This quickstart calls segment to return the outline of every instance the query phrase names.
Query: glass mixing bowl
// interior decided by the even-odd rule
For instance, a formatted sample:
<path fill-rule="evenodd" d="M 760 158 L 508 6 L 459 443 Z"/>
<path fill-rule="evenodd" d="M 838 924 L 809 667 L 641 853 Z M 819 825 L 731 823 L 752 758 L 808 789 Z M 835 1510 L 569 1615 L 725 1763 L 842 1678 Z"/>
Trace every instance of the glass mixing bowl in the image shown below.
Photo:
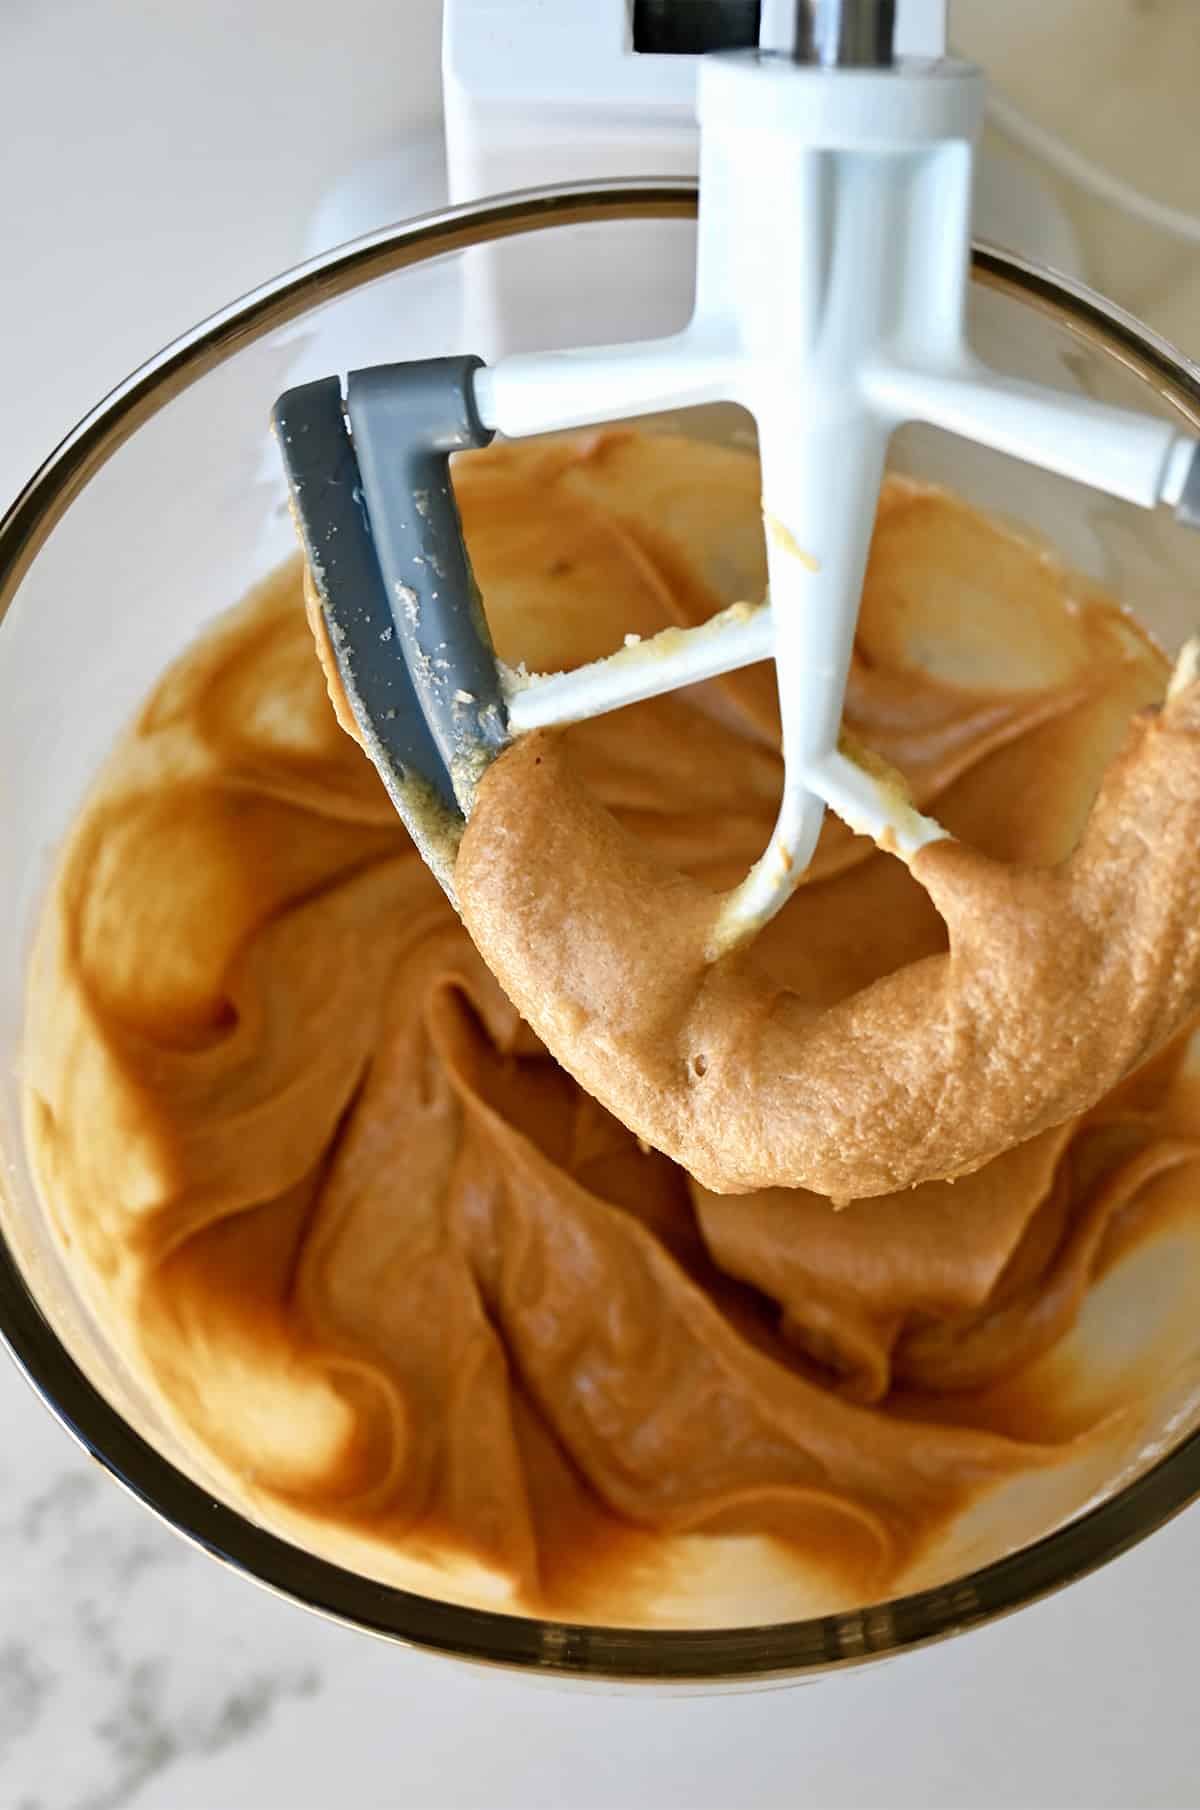
<path fill-rule="evenodd" d="M 690 183 L 646 182 L 512 196 L 380 232 L 283 276 L 202 325 L 141 369 L 88 416 L 50 458 L 0 525 L 0 809 L 8 882 L 0 894 L 0 1147 L 3 1151 L 0 1328 L 17 1361 L 66 1428 L 135 1495 L 191 1540 L 279 1592 L 358 1627 L 466 1658 L 578 1677 L 702 1685 L 793 1679 L 893 1653 L 992 1619 L 1076 1578 L 1141 1539 L 1200 1492 L 1200 1317 L 1191 1312 L 1187 1286 L 1200 1261 L 1195 1244 L 1121 1290 L 1100 1286 L 1075 1332 L 1102 1365 L 1139 1362 L 1136 1329 L 1153 1329 L 1155 1360 L 1145 1362 L 1144 1409 L 1119 1450 L 989 1496 L 940 1547 L 906 1595 L 797 1621 L 772 1622 L 755 1608 L 754 1625 L 655 1630 L 562 1624 L 474 1609 L 356 1575 L 286 1541 L 224 1501 L 200 1454 L 185 1448 L 87 1311 L 35 1191 L 22 1143 L 20 1057 L 27 953 L 51 858 L 107 748 L 170 660 L 293 546 L 267 419 L 274 396 L 296 379 L 384 358 L 462 349 L 446 269 L 484 243 L 533 234 L 540 311 L 570 335 L 570 288 L 584 262 L 620 257 L 619 312 L 637 290 L 654 318 L 654 245 L 691 231 L 696 192 Z M 896 437 L 893 464 L 943 482 L 1055 543 L 1070 561 L 1116 590 L 1172 650 L 1200 621 L 1195 542 L 1162 511 L 1155 517 L 944 436 L 909 428 Z M 1007 370 L 1153 410 L 1200 429 L 1200 372 L 1130 319 L 1086 292 L 995 249 L 975 248 L 972 335 L 979 350 Z M 670 420 L 676 430 L 745 437 L 748 423 L 736 410 Z"/>

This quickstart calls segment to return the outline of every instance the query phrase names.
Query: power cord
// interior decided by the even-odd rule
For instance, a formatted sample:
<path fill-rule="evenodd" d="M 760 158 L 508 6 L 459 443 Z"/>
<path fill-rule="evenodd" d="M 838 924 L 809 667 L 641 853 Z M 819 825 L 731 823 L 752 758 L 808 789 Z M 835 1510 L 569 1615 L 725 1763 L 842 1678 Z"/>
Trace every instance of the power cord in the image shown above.
<path fill-rule="evenodd" d="M 1006 95 L 989 84 L 986 115 L 1008 139 L 1042 160 L 1045 164 L 1092 195 L 1151 226 L 1191 244 L 1200 246 L 1200 217 L 1146 195 L 1131 184 L 1091 161 L 1054 133 L 1033 121 Z"/>

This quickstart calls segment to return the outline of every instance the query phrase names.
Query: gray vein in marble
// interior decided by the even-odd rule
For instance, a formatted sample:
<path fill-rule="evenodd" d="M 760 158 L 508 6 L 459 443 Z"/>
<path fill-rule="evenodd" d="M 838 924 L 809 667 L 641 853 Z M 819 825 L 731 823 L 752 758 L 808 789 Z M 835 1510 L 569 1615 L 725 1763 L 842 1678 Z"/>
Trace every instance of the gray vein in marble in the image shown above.
<path fill-rule="evenodd" d="M 0 1427 L 8 1460 L 0 1465 L 0 1810 L 128 1810 L 154 1780 L 155 1802 L 170 1802 L 171 1786 L 162 1779 L 179 1763 L 215 1755 L 261 1730 L 283 1704 L 316 1696 L 322 1686 L 315 1624 L 187 1546 L 79 1455 L 11 1372 L 0 1371 Z"/>
<path fill-rule="evenodd" d="M 17 1739 L 27 1734 L 35 1727 L 54 1688 L 53 1674 L 39 1662 L 35 1653 L 26 1645 L 11 1639 L 0 1645 L 0 1764 Z"/>
<path fill-rule="evenodd" d="M 320 1679 L 314 1668 L 299 1668 L 285 1674 L 252 1676 L 222 1698 L 199 1719 L 173 1726 L 166 1707 L 168 1684 L 165 1661 L 145 1661 L 129 1672 L 125 1697 L 118 1715 L 98 1725 L 97 1733 L 107 1745 L 115 1762 L 113 1777 L 102 1788 L 75 1801 L 70 1810 L 123 1810 L 144 1784 L 178 1758 L 214 1755 L 264 1724 L 279 1700 L 289 1697 L 311 1697 L 319 1691 Z"/>

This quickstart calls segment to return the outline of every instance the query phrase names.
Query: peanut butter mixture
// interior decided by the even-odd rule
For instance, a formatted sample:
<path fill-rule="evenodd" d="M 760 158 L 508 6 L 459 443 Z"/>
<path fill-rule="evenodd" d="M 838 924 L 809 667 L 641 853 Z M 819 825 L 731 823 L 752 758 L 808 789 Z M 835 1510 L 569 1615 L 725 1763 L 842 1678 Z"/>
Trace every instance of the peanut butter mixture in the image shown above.
<path fill-rule="evenodd" d="M 247 598 L 167 673 L 110 759 L 63 852 L 33 956 L 25 1063 L 30 1138 L 45 1198 L 97 1313 L 221 1487 L 263 1521 L 372 1576 L 411 1583 L 414 1562 L 442 1568 L 448 1595 L 583 1618 L 648 1620 L 663 1575 L 688 1579 L 680 1554 L 760 1545 L 828 1577 L 836 1601 L 877 1601 L 996 1483 L 1063 1464 L 1113 1408 L 1106 1399 L 1082 1425 L 1016 1382 L 1073 1324 L 1089 1285 L 1140 1226 L 1191 1208 L 1200 1133 L 1181 1037 L 1143 1061 L 1195 1008 L 1200 705 L 1187 688 L 1160 714 L 1168 667 L 1128 617 L 1041 551 L 942 494 L 892 479 L 882 498 L 847 708 L 847 730 L 903 772 L 915 799 L 958 837 L 904 865 L 830 822 L 810 877 L 749 953 L 700 974 L 696 952 L 717 891 L 737 881 L 767 841 L 782 780 L 769 666 L 520 744 L 487 776 L 457 867 L 462 902 L 482 957 L 412 847 L 366 757 L 337 724 L 306 623 L 298 564 Z M 537 671 L 568 665 L 762 591 L 758 472 L 751 457 L 714 446 L 609 433 L 464 457 L 455 473 L 469 541 L 502 658 Z"/>
<path fill-rule="evenodd" d="M 910 868 L 946 926 L 948 950 L 908 962 L 827 1004 L 819 1003 L 804 912 L 789 918 L 785 968 L 750 951 L 709 961 L 722 900 L 641 841 L 576 774 L 563 734 L 545 730 L 521 739 L 485 776 L 455 870 L 465 923 L 494 975 L 561 1064 L 625 1123 L 718 1194 L 772 1187 L 815 1189 L 839 1205 L 935 1180 L 955 1180 L 1091 1106 L 1196 1015 L 1200 993 L 1200 683 L 1189 683 L 1156 714 L 1140 717 L 1106 774 L 1079 843 L 1054 867 L 1000 861 L 966 844 L 940 840 L 918 851 Z"/>

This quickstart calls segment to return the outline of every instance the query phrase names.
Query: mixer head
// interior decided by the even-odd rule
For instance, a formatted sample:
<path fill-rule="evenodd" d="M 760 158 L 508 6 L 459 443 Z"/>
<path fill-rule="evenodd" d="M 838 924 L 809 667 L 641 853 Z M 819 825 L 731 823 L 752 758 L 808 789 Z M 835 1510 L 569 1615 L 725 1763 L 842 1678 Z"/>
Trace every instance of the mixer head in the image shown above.
<path fill-rule="evenodd" d="M 297 522 L 343 687 L 361 736 L 422 852 L 452 895 L 453 825 L 469 815 L 481 774 L 514 736 L 591 716 L 769 658 L 777 669 L 785 776 L 778 819 L 764 855 L 725 900 L 710 954 L 740 944 L 788 900 L 812 857 L 826 807 L 905 859 L 945 832 L 909 804 L 903 787 L 840 742 L 843 700 L 887 440 L 902 421 L 923 420 L 1147 507 L 1166 502 L 1200 526 L 1200 459 L 1195 442 L 1166 422 L 992 374 L 973 357 L 964 335 L 974 143 L 983 109 L 980 72 L 957 61 L 894 60 L 888 0 L 798 0 L 794 56 L 741 52 L 704 57 L 699 78 L 700 196 L 695 313 L 685 331 L 668 339 L 505 358 L 490 367 L 470 356 L 380 367 L 326 380 L 287 392 L 274 416 Z M 736 606 L 694 630 L 672 630 L 567 674 L 531 675 L 502 672 L 495 659 L 454 501 L 450 456 L 502 435 L 520 436 L 718 401 L 742 403 L 759 428 L 769 600 Z"/>

